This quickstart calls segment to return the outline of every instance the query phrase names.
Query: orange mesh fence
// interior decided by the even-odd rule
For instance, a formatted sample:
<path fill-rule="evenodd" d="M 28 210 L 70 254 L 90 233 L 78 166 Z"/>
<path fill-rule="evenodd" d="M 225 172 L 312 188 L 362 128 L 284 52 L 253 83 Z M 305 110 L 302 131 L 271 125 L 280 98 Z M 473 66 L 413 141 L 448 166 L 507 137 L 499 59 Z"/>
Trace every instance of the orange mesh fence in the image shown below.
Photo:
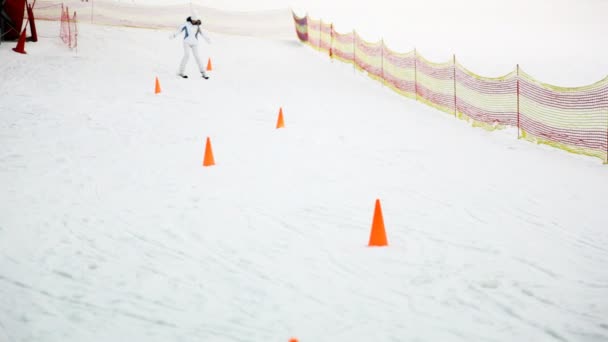
<path fill-rule="evenodd" d="M 378 80 L 382 80 L 382 72 L 383 42 L 377 42 L 373 43 L 364 41 L 355 31 L 354 33 L 355 48 L 354 46 L 355 56 L 354 58 L 356 67 L 367 72 L 368 76 Z"/>
<path fill-rule="evenodd" d="M 309 18 L 308 17 L 307 24 L 308 39 L 307 41 L 311 46 L 317 49 L 321 48 L 320 47 L 321 35 L 321 21 L 319 20 L 313 20 Z"/>
<path fill-rule="evenodd" d="M 320 27 L 319 25 L 320 33 L 319 49 L 324 52 L 329 53 L 331 47 L 332 41 L 332 25 L 330 24 L 324 23 L 320 20 Z"/>
<path fill-rule="evenodd" d="M 455 87 L 454 66 L 453 62 L 439 63 L 433 63 L 425 59 L 420 55 L 416 53 L 416 70 L 416 86 L 417 99 L 441 110 L 451 113 L 455 113 Z"/>
<path fill-rule="evenodd" d="M 297 17 L 293 12 L 292 15 L 295 24 L 296 32 L 297 35 L 300 41 L 309 43 L 308 29 L 309 29 L 308 21 L 308 17 L 303 17 L 301 18 Z"/>
<path fill-rule="evenodd" d="M 457 62 L 455 57 L 444 63 L 436 63 L 429 61 L 415 51 L 398 53 L 385 46 L 383 42 L 367 42 L 355 32 L 342 34 L 335 31 L 332 24 L 328 24 L 292 13 L 298 37 L 301 41 L 323 52 L 329 52 L 330 57 L 349 63 L 353 63 L 356 69 L 363 71 L 370 77 L 381 82 L 402 95 L 412 98 L 462 119 L 490 130 L 508 127 L 517 127 L 518 137 L 534 142 L 548 145 L 575 153 L 598 157 L 608 164 L 608 78 L 588 86 L 573 88 L 556 87 L 538 81 L 518 68 L 506 75 L 494 78 L 477 75 Z"/>
<path fill-rule="evenodd" d="M 528 140 L 549 145 L 576 153 L 594 156 L 605 159 L 608 146 L 608 78 L 589 86 L 574 88 L 565 88 L 544 84 L 534 79 L 523 71 L 519 70 L 519 98 L 520 126 L 522 137 Z"/>
<path fill-rule="evenodd" d="M 343 34 L 336 32 L 332 26 L 331 56 L 332 56 L 344 62 L 353 63 L 354 59 L 354 42 L 355 36 L 354 32 Z"/>
<path fill-rule="evenodd" d="M 77 46 L 78 29 L 77 24 L 77 17 L 75 11 L 72 16 L 70 16 L 69 9 L 62 6 L 61 9 L 61 18 L 60 33 L 60 37 L 65 44 L 70 48 L 76 48 Z"/>
<path fill-rule="evenodd" d="M 167 5 L 147 5 L 143 1 L 137 4 L 112 0 L 65 0 L 61 1 L 51 0 L 37 0 L 34 8 L 37 19 L 58 21 L 62 18 L 56 8 L 60 7 L 62 3 L 73 11 L 77 12 L 81 22 L 85 21 L 103 25 L 159 29 L 176 29 L 189 16 L 196 13 L 200 16 L 205 29 L 212 32 L 282 39 L 292 39 L 292 23 L 289 9 L 250 11 L 236 11 L 222 10 L 203 6 L 192 1 L 182 0 L 177 0 Z"/>
<path fill-rule="evenodd" d="M 407 53 L 398 53 L 391 50 L 385 46 L 383 55 L 384 59 L 383 66 L 383 71 L 384 79 L 387 85 L 397 92 L 401 94 L 412 98 L 416 96 L 416 55 L 414 51 Z"/>
<path fill-rule="evenodd" d="M 476 125 L 480 125 L 487 128 L 501 128 L 507 126 L 517 126 L 517 75 L 515 70 L 507 75 L 495 78 L 491 78 L 480 76 L 468 70 L 461 65 L 457 63 L 455 71 L 456 89 L 456 97 L 457 115 L 461 118 L 472 122 Z"/>

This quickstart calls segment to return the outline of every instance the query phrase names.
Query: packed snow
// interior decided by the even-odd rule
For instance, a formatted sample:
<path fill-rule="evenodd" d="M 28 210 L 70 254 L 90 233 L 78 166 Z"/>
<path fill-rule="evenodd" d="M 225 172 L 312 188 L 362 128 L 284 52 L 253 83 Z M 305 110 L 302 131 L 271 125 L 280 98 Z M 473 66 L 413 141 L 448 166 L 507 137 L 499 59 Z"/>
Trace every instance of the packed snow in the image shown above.
<path fill-rule="evenodd" d="M 269 40 L 211 33 L 212 45 L 201 44 L 200 54 L 213 62 L 210 80 L 201 79 L 191 58 L 186 81 L 176 76 L 182 50 L 179 40 L 169 40 L 170 31 L 98 26 L 80 22 L 78 50 L 69 50 L 58 37 L 59 23 L 40 21 L 40 42 L 26 44 L 27 56 L 14 53 L 9 42 L 0 47 L 0 341 L 163 341 L 288 341 L 292 336 L 301 341 L 607 341 L 608 335 L 608 234 L 606 220 L 608 168 L 598 160 L 519 140 L 515 130 L 489 132 L 397 94 L 345 64 L 334 61 L 294 40 Z M 375 199 L 381 200 L 389 247 L 367 248 Z M 202 167 L 206 137 L 211 139 L 216 166 Z M 278 111 L 283 107 L 286 128 L 275 129 Z M 154 78 L 159 77 L 162 93 L 154 94 Z"/>

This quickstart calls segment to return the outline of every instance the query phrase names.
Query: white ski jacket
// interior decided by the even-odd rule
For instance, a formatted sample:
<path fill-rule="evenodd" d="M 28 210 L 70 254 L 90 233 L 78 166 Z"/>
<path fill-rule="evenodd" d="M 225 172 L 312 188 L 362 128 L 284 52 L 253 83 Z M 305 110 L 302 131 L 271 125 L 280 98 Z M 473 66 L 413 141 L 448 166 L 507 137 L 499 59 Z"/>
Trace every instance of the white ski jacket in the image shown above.
<path fill-rule="evenodd" d="M 200 26 L 194 25 L 191 22 L 187 21 L 178 28 L 178 30 L 171 36 L 174 38 L 183 33 L 183 39 L 185 44 L 192 45 L 198 45 L 198 37 L 201 36 L 208 42 L 206 43 L 211 43 L 209 37 L 205 34 L 203 30 L 200 29 Z"/>

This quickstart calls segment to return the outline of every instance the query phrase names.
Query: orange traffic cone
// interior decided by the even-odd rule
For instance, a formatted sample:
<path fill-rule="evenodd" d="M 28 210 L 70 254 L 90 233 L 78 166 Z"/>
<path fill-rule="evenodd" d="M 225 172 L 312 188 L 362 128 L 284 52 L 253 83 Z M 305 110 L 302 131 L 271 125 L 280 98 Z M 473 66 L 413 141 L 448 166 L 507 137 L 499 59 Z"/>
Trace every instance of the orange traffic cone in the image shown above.
<path fill-rule="evenodd" d="M 276 126 L 277 130 L 279 128 L 284 128 L 284 121 L 282 108 L 281 106 L 279 113 Z"/>
<path fill-rule="evenodd" d="M 388 246 L 387 238 L 386 234 L 385 229 L 381 207 L 379 198 L 377 199 L 375 204 L 375 208 L 372 225 L 369 243 L 368 246 Z"/>
<path fill-rule="evenodd" d="M 159 94 L 161 91 L 160 84 L 158 78 L 159 77 L 156 77 L 155 84 L 155 94 Z"/>
<path fill-rule="evenodd" d="M 298 339 L 294 338 L 292 338 L 288 341 L 291 342 L 298 342 Z"/>
<path fill-rule="evenodd" d="M 211 138 L 207 137 L 206 144 L 205 153 L 204 157 L 203 166 L 210 166 L 215 165 L 212 149 L 210 139 Z"/>
<path fill-rule="evenodd" d="M 24 29 L 21 34 L 16 47 L 12 49 L 14 50 L 13 51 L 23 54 L 26 54 L 26 52 L 24 49 L 26 37 L 26 29 Z"/>
<path fill-rule="evenodd" d="M 208 71 L 212 71 L 212 65 L 211 60 L 209 57 L 206 69 Z"/>

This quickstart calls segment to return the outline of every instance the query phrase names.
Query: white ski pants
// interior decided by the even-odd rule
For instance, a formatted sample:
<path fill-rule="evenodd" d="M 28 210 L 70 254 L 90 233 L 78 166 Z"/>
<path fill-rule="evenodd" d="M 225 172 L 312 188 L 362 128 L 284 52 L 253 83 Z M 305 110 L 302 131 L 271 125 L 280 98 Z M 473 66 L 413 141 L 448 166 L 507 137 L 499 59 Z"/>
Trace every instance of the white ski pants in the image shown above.
<path fill-rule="evenodd" d="M 200 72 L 204 74 L 206 72 L 205 71 L 202 60 L 200 58 L 198 51 L 198 45 L 195 44 L 191 45 L 186 42 L 185 41 L 183 45 L 184 47 L 184 54 L 181 63 L 179 71 L 180 75 L 184 75 L 186 65 L 189 59 L 190 51 L 191 50 L 194 56 Z"/>

